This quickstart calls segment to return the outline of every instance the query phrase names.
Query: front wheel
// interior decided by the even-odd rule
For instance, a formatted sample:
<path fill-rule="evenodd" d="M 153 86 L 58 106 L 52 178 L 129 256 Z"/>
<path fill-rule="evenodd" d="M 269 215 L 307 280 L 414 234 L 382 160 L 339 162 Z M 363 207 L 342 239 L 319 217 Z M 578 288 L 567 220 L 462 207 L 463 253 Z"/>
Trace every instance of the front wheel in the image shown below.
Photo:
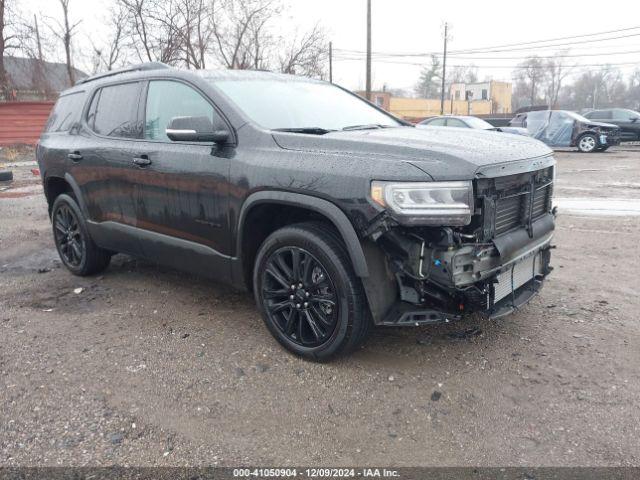
<path fill-rule="evenodd" d="M 361 282 L 354 273 L 350 259 L 342 243 L 330 226 L 319 223 L 303 223 L 282 228 L 269 236 L 260 247 L 255 264 L 253 279 L 254 293 L 257 305 L 268 328 L 281 345 L 297 355 L 319 361 L 329 360 L 351 351 L 360 345 L 366 337 L 371 323 Z"/>
<path fill-rule="evenodd" d="M 580 152 L 585 153 L 592 153 L 597 149 L 598 145 L 598 140 L 594 134 L 586 134 L 579 138 L 577 145 Z"/>

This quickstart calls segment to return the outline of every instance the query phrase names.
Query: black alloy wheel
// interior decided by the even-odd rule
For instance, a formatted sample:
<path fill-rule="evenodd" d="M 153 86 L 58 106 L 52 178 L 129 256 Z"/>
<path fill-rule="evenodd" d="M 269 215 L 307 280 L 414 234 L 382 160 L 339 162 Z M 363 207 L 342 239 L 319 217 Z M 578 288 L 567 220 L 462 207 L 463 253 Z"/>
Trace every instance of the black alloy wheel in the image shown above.
<path fill-rule="evenodd" d="M 64 193 L 55 198 L 51 211 L 51 218 L 55 244 L 62 262 L 71 273 L 81 276 L 89 275 L 104 270 L 110 262 L 112 253 L 97 246 L 91 238 L 81 211 L 75 199 L 71 195 Z"/>
<path fill-rule="evenodd" d="M 352 351 L 362 344 L 369 333 L 372 323 L 361 280 L 356 276 L 347 250 L 339 234 L 329 225 L 319 222 L 305 222 L 284 227 L 272 233 L 260 246 L 254 265 L 253 278 L 253 288 L 258 308 L 268 329 L 280 344 L 297 355 L 317 361 L 327 361 Z"/>
<path fill-rule="evenodd" d="M 56 211 L 53 220 L 54 232 L 56 244 L 59 246 L 59 252 L 65 264 L 74 267 L 79 267 L 82 263 L 86 255 L 86 244 L 79 226 L 79 222 L 75 214 L 67 204 L 62 204 Z"/>
<path fill-rule="evenodd" d="M 292 342 L 305 347 L 318 347 L 330 338 L 336 327 L 338 316 L 338 305 L 335 287 L 325 268 L 310 252 L 298 247 L 283 247 L 271 254 L 267 261 L 266 267 L 262 273 L 262 297 L 265 302 L 265 308 L 271 320 Z"/>

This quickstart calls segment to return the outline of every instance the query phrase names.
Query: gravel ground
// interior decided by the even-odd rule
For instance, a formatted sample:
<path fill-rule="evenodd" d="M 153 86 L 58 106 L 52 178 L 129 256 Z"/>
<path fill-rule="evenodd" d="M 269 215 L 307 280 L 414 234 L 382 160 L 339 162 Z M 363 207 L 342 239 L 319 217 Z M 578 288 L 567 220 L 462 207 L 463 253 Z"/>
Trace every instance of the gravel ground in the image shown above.
<path fill-rule="evenodd" d="M 559 216 L 553 264 L 556 268 L 540 296 L 522 311 L 497 322 L 474 320 L 454 324 L 415 328 L 377 330 L 362 350 L 333 364 L 308 363 L 284 352 L 266 331 L 249 295 L 120 255 L 100 277 L 76 278 L 61 267 L 54 248 L 43 195 L 29 163 L 13 167 L 16 180 L 0 189 L 0 466 L 159 465 L 257 465 L 522 466 L 587 466 L 640 465 L 640 341 L 638 288 L 640 216 L 563 214 Z M 640 150 L 629 147 L 598 154 L 557 153 L 559 164 L 557 197 L 640 200 Z"/>

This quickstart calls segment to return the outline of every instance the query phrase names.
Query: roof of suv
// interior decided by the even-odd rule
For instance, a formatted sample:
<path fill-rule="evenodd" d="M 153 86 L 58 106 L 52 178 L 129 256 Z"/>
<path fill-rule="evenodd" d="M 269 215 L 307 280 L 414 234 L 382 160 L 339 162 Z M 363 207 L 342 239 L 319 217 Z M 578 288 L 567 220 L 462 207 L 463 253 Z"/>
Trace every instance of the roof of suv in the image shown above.
<path fill-rule="evenodd" d="M 263 79 L 315 83 L 320 83 L 324 81 L 294 75 L 253 70 L 189 70 L 174 68 L 160 62 L 149 62 L 117 70 L 110 71 L 91 76 L 83 79 L 74 86 L 67 90 L 63 94 L 81 90 L 87 85 L 101 84 L 114 80 L 128 80 L 143 79 L 152 76 L 156 76 L 160 73 L 164 76 L 178 78 L 182 77 L 197 76 L 207 80 L 254 80 Z"/>

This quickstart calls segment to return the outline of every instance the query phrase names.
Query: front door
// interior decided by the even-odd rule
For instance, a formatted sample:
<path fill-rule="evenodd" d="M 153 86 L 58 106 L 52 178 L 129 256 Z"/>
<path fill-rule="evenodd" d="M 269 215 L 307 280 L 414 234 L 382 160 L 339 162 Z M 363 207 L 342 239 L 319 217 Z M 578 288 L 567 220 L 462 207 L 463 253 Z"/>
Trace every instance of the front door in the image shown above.
<path fill-rule="evenodd" d="M 210 142 L 173 142 L 166 136 L 165 129 L 172 118 L 188 116 L 208 116 L 216 128 L 230 129 L 211 103 L 191 85 L 174 80 L 151 80 L 147 85 L 143 141 L 138 143 L 139 162 L 135 176 L 137 184 L 136 216 L 140 227 L 146 232 L 141 241 L 141 247 L 143 255 L 158 262 L 200 273 L 222 280 L 228 280 L 230 273 L 230 257 L 231 250 L 228 213 L 228 183 L 231 158 L 235 151 L 233 147 L 222 147 Z"/>

